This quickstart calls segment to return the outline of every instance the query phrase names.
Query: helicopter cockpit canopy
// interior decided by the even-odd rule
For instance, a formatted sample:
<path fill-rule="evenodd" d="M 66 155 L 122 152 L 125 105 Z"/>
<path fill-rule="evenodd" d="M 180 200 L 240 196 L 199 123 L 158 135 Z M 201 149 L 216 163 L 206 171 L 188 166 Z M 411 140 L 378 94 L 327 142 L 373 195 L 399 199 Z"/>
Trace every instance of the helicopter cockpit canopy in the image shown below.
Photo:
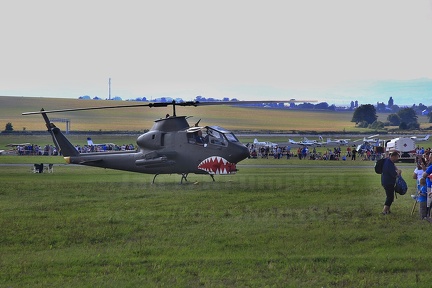
<path fill-rule="evenodd" d="M 230 131 L 223 128 L 219 126 L 207 126 L 203 127 L 192 127 L 187 130 L 188 134 L 189 143 L 201 144 L 208 145 L 228 146 L 228 142 L 239 142 L 236 136 Z"/>

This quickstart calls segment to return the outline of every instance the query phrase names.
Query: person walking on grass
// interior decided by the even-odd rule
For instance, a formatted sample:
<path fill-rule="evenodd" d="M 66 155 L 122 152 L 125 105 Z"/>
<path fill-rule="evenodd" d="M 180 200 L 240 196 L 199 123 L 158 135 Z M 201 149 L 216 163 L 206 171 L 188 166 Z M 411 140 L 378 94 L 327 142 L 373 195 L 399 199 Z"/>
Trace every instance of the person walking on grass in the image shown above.
<path fill-rule="evenodd" d="M 397 177 L 401 175 L 401 170 L 397 169 L 394 163 L 398 161 L 399 157 L 399 153 L 395 151 L 390 154 L 390 157 L 385 160 L 383 166 L 381 177 L 381 183 L 384 189 L 386 194 L 386 198 L 382 212 L 383 215 L 386 215 L 390 213 L 390 208 L 394 200 L 394 195 L 395 191 L 394 189 Z"/>

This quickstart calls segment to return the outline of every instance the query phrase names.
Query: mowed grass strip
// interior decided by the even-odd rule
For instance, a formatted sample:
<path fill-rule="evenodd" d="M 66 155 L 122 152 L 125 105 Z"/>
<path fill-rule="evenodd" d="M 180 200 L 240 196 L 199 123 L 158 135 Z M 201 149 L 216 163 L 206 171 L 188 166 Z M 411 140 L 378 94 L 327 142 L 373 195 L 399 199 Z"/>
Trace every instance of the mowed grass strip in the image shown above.
<path fill-rule="evenodd" d="M 110 287 L 159 286 L 261 287 L 266 286 L 288 287 L 309 286 L 357 287 L 426 286 L 432 278 L 426 264 L 428 257 L 424 250 L 424 236 L 431 227 L 429 223 L 410 215 L 413 202 L 408 195 L 397 197 L 392 214 L 384 217 L 379 215 L 384 199 L 384 193 L 371 166 L 331 167 L 320 161 L 308 161 L 315 164 L 311 167 L 286 166 L 262 168 L 246 162 L 235 176 L 217 176 L 215 183 L 206 175 L 190 175 L 187 183 L 179 186 L 179 175 L 159 175 L 154 185 L 149 184 L 153 176 L 86 167 L 58 166 L 54 174 L 31 174 L 25 166 L 0 167 L 0 223 L 2 231 L 0 235 L 0 286 L 35 287 L 57 286 Z M 411 175 L 411 166 L 406 164 L 403 168 L 405 175 Z"/>

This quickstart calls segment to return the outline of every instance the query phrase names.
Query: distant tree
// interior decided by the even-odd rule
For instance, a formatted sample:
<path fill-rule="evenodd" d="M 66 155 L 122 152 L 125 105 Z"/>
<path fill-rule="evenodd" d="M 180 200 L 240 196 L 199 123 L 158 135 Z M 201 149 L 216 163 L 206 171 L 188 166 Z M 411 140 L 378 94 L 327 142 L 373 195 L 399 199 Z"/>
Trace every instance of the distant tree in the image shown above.
<path fill-rule="evenodd" d="M 325 110 L 328 109 L 328 105 L 329 107 L 328 103 L 324 102 L 320 102 L 322 103 L 319 103 L 315 105 L 315 109 L 321 109 Z"/>
<path fill-rule="evenodd" d="M 426 106 L 421 103 L 418 105 L 413 104 L 412 108 L 413 108 L 416 113 L 417 114 L 421 115 L 424 110 L 427 110 L 427 106 Z"/>
<path fill-rule="evenodd" d="M 8 122 L 5 126 L 5 130 L 3 131 L 7 132 L 11 132 L 13 131 L 13 127 L 12 123 Z"/>
<path fill-rule="evenodd" d="M 371 124 L 368 127 L 372 129 L 378 130 L 379 129 L 383 129 L 384 127 L 384 123 L 380 121 L 377 120 L 375 121 Z"/>
<path fill-rule="evenodd" d="M 397 114 L 400 118 L 401 124 L 402 122 L 406 123 L 407 127 L 414 124 L 417 124 L 418 122 L 417 120 L 418 118 L 414 109 L 412 108 L 402 108 L 404 109 L 400 109 Z"/>
<path fill-rule="evenodd" d="M 405 122 L 401 122 L 400 126 L 399 124 L 399 129 L 404 130 L 405 130 L 409 127 L 408 126 Z"/>
<path fill-rule="evenodd" d="M 373 122 L 377 120 L 378 116 L 376 114 L 376 110 L 374 106 L 370 104 L 364 104 L 366 105 L 361 105 L 357 108 L 354 111 L 353 116 L 351 122 L 360 123 L 363 121 L 367 122 L 368 124 L 372 124 Z"/>
<path fill-rule="evenodd" d="M 390 125 L 395 126 L 399 126 L 401 122 L 401 120 L 399 116 L 398 115 L 398 114 L 393 113 L 389 115 L 388 114 L 387 120 L 389 121 Z"/>
<path fill-rule="evenodd" d="M 386 106 L 382 101 L 381 103 L 377 103 L 377 111 L 382 112 L 386 111 Z"/>
<path fill-rule="evenodd" d="M 417 122 L 412 122 L 408 124 L 408 130 L 415 130 L 420 128 L 420 124 Z"/>
<path fill-rule="evenodd" d="M 314 108 L 314 104 L 308 103 L 303 103 L 298 105 L 297 104 L 298 108 L 303 109 L 312 109 Z"/>
<path fill-rule="evenodd" d="M 432 123 L 432 112 L 430 112 L 427 114 L 428 120 L 429 121 L 427 122 Z"/>
<path fill-rule="evenodd" d="M 391 107 L 391 111 L 395 113 L 397 113 L 400 109 L 401 108 L 397 105 L 394 105 Z"/>
<path fill-rule="evenodd" d="M 426 110 L 427 108 L 427 106 L 421 103 L 419 103 L 418 108 L 420 111 Z"/>
<path fill-rule="evenodd" d="M 366 121 L 362 121 L 358 123 L 357 126 L 357 127 L 362 128 L 367 128 L 369 127 L 369 123 Z"/>

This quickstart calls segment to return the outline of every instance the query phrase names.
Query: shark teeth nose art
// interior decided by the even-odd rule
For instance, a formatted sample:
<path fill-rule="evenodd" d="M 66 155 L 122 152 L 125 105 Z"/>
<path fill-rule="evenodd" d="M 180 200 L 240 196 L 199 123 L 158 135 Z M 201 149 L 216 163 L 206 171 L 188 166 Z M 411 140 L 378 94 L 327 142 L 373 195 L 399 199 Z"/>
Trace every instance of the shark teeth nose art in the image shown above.
<path fill-rule="evenodd" d="M 221 157 L 217 156 L 213 156 L 205 159 L 198 165 L 198 168 L 205 171 L 210 174 L 231 174 L 236 172 L 237 171 L 236 166 L 236 164 L 228 162 L 227 160 Z"/>

